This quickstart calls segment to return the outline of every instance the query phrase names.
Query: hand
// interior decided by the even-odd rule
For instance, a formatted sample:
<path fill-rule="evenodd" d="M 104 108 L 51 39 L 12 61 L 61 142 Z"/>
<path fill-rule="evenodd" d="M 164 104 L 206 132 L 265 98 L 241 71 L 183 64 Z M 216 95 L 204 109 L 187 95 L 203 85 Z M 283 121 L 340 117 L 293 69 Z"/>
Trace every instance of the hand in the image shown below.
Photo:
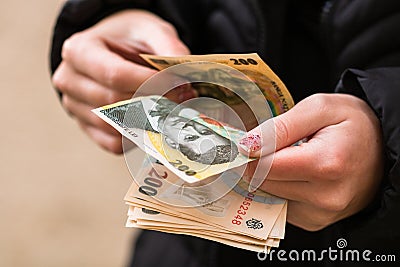
<path fill-rule="evenodd" d="M 184 55 L 189 53 L 188 49 L 180 40 L 173 26 L 151 13 L 139 10 L 130 10 L 117 13 L 106 18 L 87 30 L 75 34 L 65 41 L 62 50 L 62 61 L 52 78 L 54 86 L 62 92 L 62 104 L 69 113 L 74 116 L 83 130 L 94 140 L 104 148 L 115 153 L 122 153 L 121 135 L 115 130 L 92 113 L 91 109 L 118 101 L 131 98 L 137 88 L 148 78 L 157 72 L 147 67 L 138 55 L 144 53 L 166 55 Z M 195 96 L 193 90 L 185 85 L 166 95 L 172 100 L 180 102 Z"/>
<path fill-rule="evenodd" d="M 261 159 L 248 165 L 247 174 L 247 180 L 254 176 L 250 183 L 260 185 L 260 189 L 277 196 L 288 199 L 288 222 L 303 229 L 311 231 L 319 230 L 337 221 L 356 213 L 366 207 L 374 196 L 383 175 L 383 160 L 382 145 L 379 121 L 373 112 L 365 102 L 353 96 L 337 94 L 317 94 L 304 99 L 289 111 L 262 124 L 248 133 L 248 137 L 260 137 L 260 146 L 245 139 L 242 143 L 251 148 L 241 152 L 246 153 Z M 256 168 L 256 164 L 267 165 L 272 162 L 270 171 L 267 176 L 260 177 L 260 172 Z M 275 149 L 274 145 L 269 142 L 274 131 L 276 132 L 276 152 L 271 154 Z M 298 146 L 290 146 L 296 142 L 308 136 L 309 140 Z M 264 166 L 265 171 L 269 166 Z"/>

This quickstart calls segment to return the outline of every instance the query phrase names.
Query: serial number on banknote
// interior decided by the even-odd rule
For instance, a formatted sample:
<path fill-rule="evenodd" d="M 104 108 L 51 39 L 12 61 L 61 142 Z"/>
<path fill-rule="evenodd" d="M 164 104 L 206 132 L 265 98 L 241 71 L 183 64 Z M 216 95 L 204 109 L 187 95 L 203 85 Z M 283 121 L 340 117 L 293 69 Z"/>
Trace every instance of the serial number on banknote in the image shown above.
<path fill-rule="evenodd" d="M 243 218 L 242 216 L 244 216 L 247 214 L 247 210 L 248 210 L 252 202 L 255 195 L 249 192 L 240 206 L 231 222 L 232 224 L 237 225 L 241 225 Z"/>

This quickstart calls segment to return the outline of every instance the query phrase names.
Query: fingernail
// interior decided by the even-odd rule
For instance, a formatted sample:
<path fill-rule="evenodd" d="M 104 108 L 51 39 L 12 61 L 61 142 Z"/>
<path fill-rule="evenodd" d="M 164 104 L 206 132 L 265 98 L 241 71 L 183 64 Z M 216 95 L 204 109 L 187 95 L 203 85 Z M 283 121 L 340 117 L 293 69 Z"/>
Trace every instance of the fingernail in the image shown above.
<path fill-rule="evenodd" d="M 255 152 L 261 149 L 261 137 L 259 134 L 255 133 L 248 133 L 247 136 L 240 140 L 239 144 L 240 144 L 242 148 L 248 152 Z"/>

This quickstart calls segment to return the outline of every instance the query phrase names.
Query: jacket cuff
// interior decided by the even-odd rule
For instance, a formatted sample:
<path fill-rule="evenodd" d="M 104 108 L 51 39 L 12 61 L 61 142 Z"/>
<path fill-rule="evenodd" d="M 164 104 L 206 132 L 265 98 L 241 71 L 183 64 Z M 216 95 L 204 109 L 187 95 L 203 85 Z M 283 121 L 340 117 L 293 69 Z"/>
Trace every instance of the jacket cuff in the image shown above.
<path fill-rule="evenodd" d="M 387 200 L 395 195 L 400 196 L 400 105 L 398 102 L 400 99 L 400 67 L 382 68 L 370 69 L 365 71 L 354 69 L 349 69 L 344 72 L 340 81 L 337 86 L 335 91 L 339 93 L 346 93 L 354 95 L 366 101 L 374 111 L 380 121 L 383 134 L 383 139 L 385 147 L 386 167 L 383 192 L 386 196 L 383 200 Z"/>
<path fill-rule="evenodd" d="M 346 93 L 354 95 L 365 100 L 374 111 L 380 121 L 383 133 L 384 142 L 392 165 L 399 164 L 400 156 L 400 106 L 399 102 L 400 98 L 400 67 L 390 67 L 386 68 L 377 68 L 364 71 L 353 69 L 349 69 L 344 72 L 341 79 L 336 88 L 336 92 L 341 93 Z M 400 190 L 399 176 L 397 179 L 392 181 L 394 186 Z"/>

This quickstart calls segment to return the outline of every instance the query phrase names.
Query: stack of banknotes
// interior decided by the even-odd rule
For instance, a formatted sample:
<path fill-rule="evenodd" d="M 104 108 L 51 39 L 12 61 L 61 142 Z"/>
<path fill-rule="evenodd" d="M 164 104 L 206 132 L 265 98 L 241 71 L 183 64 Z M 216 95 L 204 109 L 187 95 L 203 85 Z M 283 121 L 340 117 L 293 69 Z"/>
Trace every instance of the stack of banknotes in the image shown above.
<path fill-rule="evenodd" d="M 116 129 L 125 137 L 146 153 L 143 159 L 134 159 L 127 157 L 127 163 L 136 160 L 143 161 L 141 168 L 135 170 L 134 181 L 124 199 L 129 206 L 127 226 L 170 233 L 189 235 L 218 242 L 235 247 L 258 252 L 267 252 L 273 247 L 278 247 L 280 240 L 284 238 L 287 207 L 287 201 L 259 190 L 249 192 L 247 183 L 241 179 L 247 163 L 256 160 L 239 152 L 239 141 L 249 129 L 270 118 L 286 111 L 294 105 L 292 98 L 283 83 L 260 58 L 257 54 L 236 54 L 232 55 L 206 55 L 174 57 L 166 57 L 150 55 L 142 55 L 143 60 L 160 71 L 173 66 L 183 65 L 184 75 L 180 69 L 180 78 L 189 82 L 199 95 L 207 100 L 191 106 L 179 105 L 160 95 L 136 96 L 131 99 L 95 109 L 93 112 Z M 227 116 L 226 111 L 206 99 L 216 99 L 231 109 L 238 116 Z M 149 84 L 150 89 L 160 83 Z"/>

